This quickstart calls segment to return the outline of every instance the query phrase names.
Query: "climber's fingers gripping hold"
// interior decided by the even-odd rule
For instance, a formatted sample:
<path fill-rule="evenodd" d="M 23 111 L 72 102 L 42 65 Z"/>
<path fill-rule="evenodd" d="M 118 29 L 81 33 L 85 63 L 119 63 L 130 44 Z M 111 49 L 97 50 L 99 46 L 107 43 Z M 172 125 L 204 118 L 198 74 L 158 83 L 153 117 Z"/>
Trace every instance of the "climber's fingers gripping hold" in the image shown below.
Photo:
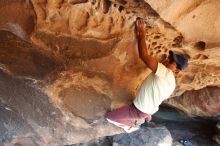
<path fill-rule="evenodd" d="M 137 18 L 136 23 L 137 35 L 140 36 L 146 35 L 145 34 L 145 23 L 143 19 L 139 18 Z"/>

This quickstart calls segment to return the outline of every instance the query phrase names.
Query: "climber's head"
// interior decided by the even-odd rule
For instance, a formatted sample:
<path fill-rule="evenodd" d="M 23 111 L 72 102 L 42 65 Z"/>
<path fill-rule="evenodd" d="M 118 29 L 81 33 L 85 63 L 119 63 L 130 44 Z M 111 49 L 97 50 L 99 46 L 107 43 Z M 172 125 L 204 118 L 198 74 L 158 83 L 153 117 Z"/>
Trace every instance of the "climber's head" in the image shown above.
<path fill-rule="evenodd" d="M 182 54 L 177 54 L 172 51 L 169 51 L 169 55 L 168 60 L 164 63 L 166 67 L 170 69 L 175 73 L 177 73 L 182 70 L 186 68 L 187 68 L 188 64 L 188 57 L 186 55 Z"/>

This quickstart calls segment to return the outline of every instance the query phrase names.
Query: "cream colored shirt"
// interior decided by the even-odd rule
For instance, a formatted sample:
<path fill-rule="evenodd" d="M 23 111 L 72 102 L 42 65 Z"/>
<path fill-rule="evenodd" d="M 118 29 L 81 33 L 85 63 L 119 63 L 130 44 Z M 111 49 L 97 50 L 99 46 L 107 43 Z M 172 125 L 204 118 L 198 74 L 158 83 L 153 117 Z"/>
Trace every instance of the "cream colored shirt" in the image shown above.
<path fill-rule="evenodd" d="M 172 93 L 174 90 L 176 85 L 175 80 L 175 78 L 173 72 L 169 69 L 165 67 L 162 63 L 158 63 L 158 65 L 157 70 L 155 74 L 152 72 L 144 81 L 140 87 L 137 93 L 136 98 L 133 103 L 137 108 L 138 109 L 143 112 L 149 114 L 153 114 L 158 111 L 159 107 L 163 100 L 167 99 Z"/>

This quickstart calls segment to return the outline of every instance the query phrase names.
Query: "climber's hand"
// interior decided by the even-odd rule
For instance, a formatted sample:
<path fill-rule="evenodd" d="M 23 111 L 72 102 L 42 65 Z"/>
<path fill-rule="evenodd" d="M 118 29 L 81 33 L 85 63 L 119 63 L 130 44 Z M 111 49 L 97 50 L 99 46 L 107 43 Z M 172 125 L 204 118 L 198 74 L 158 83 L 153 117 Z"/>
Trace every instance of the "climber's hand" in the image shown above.
<path fill-rule="evenodd" d="M 136 26 L 137 34 L 139 37 L 143 37 L 145 34 L 145 22 L 142 20 L 144 19 L 138 18 L 136 20 Z"/>

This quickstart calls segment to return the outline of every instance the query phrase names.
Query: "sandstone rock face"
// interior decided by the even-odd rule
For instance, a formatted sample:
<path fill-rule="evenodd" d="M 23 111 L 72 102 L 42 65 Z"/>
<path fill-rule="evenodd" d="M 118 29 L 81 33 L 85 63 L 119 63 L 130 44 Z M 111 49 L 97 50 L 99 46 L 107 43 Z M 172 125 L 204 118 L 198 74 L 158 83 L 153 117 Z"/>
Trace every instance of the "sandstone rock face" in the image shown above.
<path fill-rule="evenodd" d="M 6 145 L 52 145 L 50 146 L 69 144 L 90 140 L 100 136 L 111 135 L 123 132 L 120 128 L 115 127 L 104 120 L 104 117 L 99 117 L 88 123 L 82 118 L 83 114 L 79 117 L 72 114 L 68 111 L 69 115 L 64 115 L 65 109 L 59 108 L 55 105 L 45 92 L 41 91 L 47 81 L 47 76 L 53 77 L 58 72 L 61 65 L 59 61 L 54 60 L 53 56 L 45 54 L 47 52 L 42 53 L 38 47 L 34 47 L 27 42 L 17 38 L 16 36 L 6 31 L 1 31 L 1 41 L 4 40 L 4 46 L 2 46 L 1 53 L 2 57 L 4 57 L 1 61 L 5 63 L 5 73 L 1 71 L 0 74 L 0 125 L 0 143 Z M 12 58 L 14 61 L 12 64 Z"/>
<path fill-rule="evenodd" d="M 176 91 L 172 96 L 180 96 L 167 102 L 169 105 L 173 105 L 174 107 L 179 108 L 189 114 L 197 115 L 214 116 L 219 115 L 220 107 L 219 87 L 220 83 L 219 70 L 219 63 L 220 39 L 219 35 L 220 27 L 219 15 L 220 2 L 216 0 L 209 1 L 207 0 L 185 1 L 181 1 L 165 0 L 158 2 L 150 0 L 146 0 L 160 15 L 162 18 L 171 24 L 178 30 L 181 32 L 184 38 L 183 49 L 189 54 L 190 58 L 190 65 L 188 69 L 180 74 L 177 79 L 178 87 L 177 85 Z"/>
<path fill-rule="evenodd" d="M 186 1 L 182 0 L 178 1 L 172 0 L 163 0 L 159 2 L 158 2 L 151 0 L 144 0 L 147 2 L 151 5 L 153 9 L 155 9 L 164 20 L 170 23 L 182 33 L 186 42 L 191 42 L 204 41 L 207 43 L 207 47 L 215 47 L 215 46 L 219 47 L 220 43 L 220 31 L 219 27 L 220 21 L 219 16 L 220 16 L 219 12 L 220 4 L 218 0 L 204 0 Z"/>
<path fill-rule="evenodd" d="M 121 133 L 121 130 L 104 121 L 105 112 L 131 102 L 135 97 L 137 89 L 150 72 L 138 56 L 135 28 L 135 21 L 137 17 L 143 18 L 147 24 L 146 39 L 150 54 L 162 61 L 166 58 L 170 49 L 188 54 L 190 58 L 189 68 L 177 76 L 177 87 L 171 99 L 165 103 L 184 111 L 190 115 L 215 116 L 219 114 L 220 110 L 219 86 L 220 82 L 219 63 L 219 22 L 217 10 L 219 5 L 219 1 L 196 1 L 188 3 L 184 1 L 161 1 L 159 6 L 153 1 L 139 1 L 133 0 L 129 1 L 119 0 L 114 1 L 106 0 L 11 0 L 0 2 L 0 67 L 3 72 L 2 77 L 14 82 L 8 86 L 16 85 L 10 90 L 16 90 L 17 79 L 22 86 L 28 84 L 35 87 L 28 90 L 37 90 L 39 96 L 24 95 L 29 98 L 15 100 L 16 94 L 11 95 L 2 88 L 0 100 L 4 111 L 13 107 L 12 118 L 17 116 L 27 130 L 20 133 L 26 136 L 17 137 L 24 141 L 39 145 L 67 144 L 87 141 L 96 137 Z M 8 134 L 1 141 L 11 142 L 13 135 Z M 39 137 L 39 141 L 34 140 L 28 133 L 33 133 Z M 209 11 L 204 10 L 213 10 L 213 17 L 208 17 Z M 174 7 L 180 7 L 177 13 L 172 13 Z M 44 121 L 37 121 L 45 118 L 47 125 L 41 125 Z M 36 101 L 37 96 L 41 102 L 48 101 L 43 104 Z M 201 31 L 191 31 L 196 28 Z M 8 130 L 4 123 L 3 128 Z M 49 125 L 53 120 L 55 124 Z M 21 84 L 20 80 L 25 79 Z M 210 26 L 215 23 L 214 27 Z"/>
<path fill-rule="evenodd" d="M 147 38 L 149 42 L 150 52 L 156 56 L 161 60 L 165 58 L 170 47 L 177 47 L 181 46 L 182 38 L 181 34 L 168 24 L 159 18 L 156 12 L 154 12 L 148 4 L 142 1 L 138 2 L 132 1 L 128 2 L 94 1 L 83 1 L 75 3 L 68 1 L 41 1 L 32 1 L 37 17 L 37 22 L 35 30 L 32 36 L 32 42 L 48 50 L 53 54 L 60 57 L 65 63 L 65 69 L 58 74 L 57 78 L 49 85 L 45 89 L 47 93 L 55 104 L 62 109 L 66 109 L 71 112 L 90 121 L 95 119 L 104 115 L 107 110 L 132 102 L 135 93 L 139 85 L 149 72 L 139 58 L 136 45 L 136 39 L 134 23 L 137 16 L 145 18 L 148 24 Z"/>
<path fill-rule="evenodd" d="M 205 87 L 207 88 L 199 89 L 200 90 L 187 91 L 180 96 L 176 97 L 175 99 L 171 99 L 167 101 L 167 104 L 171 106 L 175 107 L 181 110 L 189 115 L 193 115 L 208 116 L 212 115 L 215 116 L 219 115 L 220 106 L 219 105 L 219 98 L 220 94 L 219 91 L 219 87 Z"/>
<path fill-rule="evenodd" d="M 134 22 L 137 16 L 144 18 L 147 24 L 147 33 L 146 35 L 148 47 L 150 48 L 150 53 L 157 57 L 161 61 L 167 57 L 167 53 L 170 49 L 182 52 L 187 53 L 190 58 L 190 65 L 188 69 L 177 76 L 177 87 L 173 95 L 173 97 L 182 95 L 185 91 L 200 90 L 198 91 L 206 90 L 208 86 L 216 86 L 218 89 L 220 81 L 218 65 L 219 57 L 218 39 L 211 40 L 208 24 L 204 25 L 207 27 L 198 31 L 191 30 L 198 27 L 196 22 L 209 23 L 210 21 L 201 19 L 206 17 L 206 5 L 210 5 L 215 8 L 217 2 L 203 3 L 199 1 L 191 3 L 177 2 L 175 5 L 171 2 L 162 2 L 161 6 L 156 4 L 152 1 L 148 1 L 150 5 L 158 11 L 164 19 L 180 30 L 184 37 L 170 25 L 161 19 L 157 13 L 152 10 L 150 6 L 142 1 L 138 2 L 131 1 L 127 2 L 119 1 L 114 2 L 108 1 L 95 1 L 67 2 L 52 1 L 44 2 L 33 1 L 34 8 L 37 16 L 37 23 L 35 31 L 32 36 L 32 41 L 43 48 L 47 48 L 54 54 L 65 60 L 67 65 L 66 69 L 54 84 L 48 88 L 48 94 L 53 93 L 53 100 L 55 96 L 59 99 L 58 94 L 51 91 L 61 92 L 64 88 L 57 89 L 62 84 L 68 84 L 67 81 L 62 80 L 63 77 L 72 76 L 78 77 L 81 72 L 85 83 L 81 80 L 77 80 L 86 86 L 92 86 L 97 92 L 105 95 L 113 101 L 110 107 L 115 108 L 132 101 L 138 87 L 149 72 L 139 59 L 137 54 Z M 206 101 L 201 99 L 201 103 L 194 102 L 195 108 L 190 108 L 191 104 L 183 105 L 180 109 L 190 114 L 210 116 L 217 116 L 219 112 L 219 97 L 218 95 L 214 97 L 209 95 L 209 100 L 214 100 L 216 104 L 208 104 L 208 108 L 215 109 L 214 112 L 200 107 L 206 106 Z M 63 90 L 61 97 L 64 98 L 64 106 L 71 107 L 70 109 L 84 114 L 85 110 L 80 111 L 80 109 L 72 108 L 70 104 L 74 99 L 70 94 L 76 97 L 73 92 L 66 95 Z M 199 9 L 193 13 L 198 14 L 199 20 L 189 21 L 186 26 L 181 26 L 190 18 L 186 17 L 183 22 L 182 16 L 189 15 L 187 12 L 194 9 Z M 99 79 L 101 83 L 94 83 L 90 80 L 88 85 L 87 77 L 89 73 L 96 77 L 95 82 Z M 174 6 L 182 7 L 174 17 L 172 11 Z M 187 103 L 196 98 L 192 92 L 191 98 L 184 99 Z M 168 104 L 178 108 L 180 107 L 171 100 Z M 216 10 L 211 20 L 214 21 L 218 14 Z M 211 32 L 215 31 L 218 35 L 217 27 L 213 27 Z M 76 67 L 79 72 L 79 74 L 74 75 Z M 166 13 L 170 9 L 166 9 L 168 5 L 171 5 L 170 12 Z M 196 33 L 195 37 L 191 39 L 192 34 Z M 72 88 L 76 86 L 81 86 L 76 83 Z M 101 109 L 110 109 L 106 106 Z M 207 32 L 202 35 L 199 32 Z M 203 15 L 200 17 L 200 10 Z M 72 80 L 69 86 L 74 83 Z M 218 24 L 217 20 L 214 24 Z M 100 84 L 100 88 L 96 86 Z M 78 90 L 86 90 L 84 88 Z M 94 93 L 86 93 L 90 95 Z M 178 23 L 177 20 L 182 21 Z"/>
<path fill-rule="evenodd" d="M 34 28 L 35 24 L 35 13 L 32 6 L 30 1 L 26 0 L 9 0 L 5 1 L 1 1 L 0 4 L 1 4 L 0 11 L 0 28 L 6 30 L 8 30 L 14 33 L 21 38 L 26 40 L 30 39 L 30 35 L 32 32 Z"/>

